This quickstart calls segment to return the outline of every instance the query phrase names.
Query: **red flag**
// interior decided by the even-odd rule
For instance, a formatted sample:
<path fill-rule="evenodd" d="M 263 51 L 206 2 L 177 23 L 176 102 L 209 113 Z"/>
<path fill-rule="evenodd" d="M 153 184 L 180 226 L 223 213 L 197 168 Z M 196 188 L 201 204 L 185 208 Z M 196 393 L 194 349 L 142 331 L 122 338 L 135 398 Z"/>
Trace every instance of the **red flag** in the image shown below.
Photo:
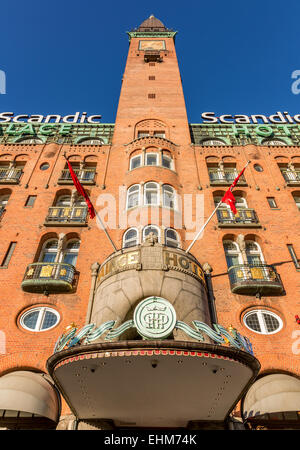
<path fill-rule="evenodd" d="M 230 207 L 231 211 L 235 214 L 237 214 L 237 211 L 235 205 L 236 200 L 233 194 L 232 195 L 232 190 L 236 185 L 239 179 L 243 174 L 249 162 L 247 164 L 235 179 L 230 187 L 226 192 L 222 199 L 222 202 L 228 204 Z"/>
<path fill-rule="evenodd" d="M 237 211 L 235 205 L 236 200 L 233 194 L 232 194 L 231 190 L 227 190 L 223 198 L 222 197 L 222 202 L 228 204 L 230 207 L 231 211 L 235 214 L 237 214 Z"/>
<path fill-rule="evenodd" d="M 90 218 L 93 219 L 96 215 L 94 208 L 86 192 L 81 184 L 78 179 L 69 161 L 67 160 L 68 167 L 71 175 L 71 177 L 76 188 L 78 193 L 83 196 L 87 204 L 89 212 Z"/>

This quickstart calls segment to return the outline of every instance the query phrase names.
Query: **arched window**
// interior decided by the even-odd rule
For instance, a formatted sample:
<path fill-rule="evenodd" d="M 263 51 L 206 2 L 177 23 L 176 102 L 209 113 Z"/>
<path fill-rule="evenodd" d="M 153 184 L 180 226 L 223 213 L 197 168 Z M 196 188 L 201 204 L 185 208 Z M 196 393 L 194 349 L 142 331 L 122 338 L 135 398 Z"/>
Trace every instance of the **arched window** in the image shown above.
<path fill-rule="evenodd" d="M 69 195 L 65 195 L 63 196 L 59 196 L 56 201 L 55 204 L 55 206 L 63 207 L 67 207 L 70 206 L 71 202 L 71 196 Z"/>
<path fill-rule="evenodd" d="M 53 239 L 45 242 L 42 249 L 40 256 L 39 262 L 44 262 L 51 263 L 55 262 L 59 263 L 61 262 L 75 266 L 76 264 L 78 254 L 80 245 L 80 241 L 76 240 L 68 241 L 64 246 L 62 250 L 58 253 L 58 239 Z"/>
<path fill-rule="evenodd" d="M 134 185 L 130 187 L 127 192 L 127 209 L 134 207 L 139 205 L 140 201 L 139 202 L 140 196 L 140 185 Z"/>
<path fill-rule="evenodd" d="M 245 198 L 239 196 L 235 196 L 236 201 L 235 205 L 237 210 L 238 209 L 244 209 L 248 208 L 247 202 Z M 215 206 L 222 200 L 223 196 L 214 196 L 214 200 Z M 223 202 L 220 206 L 220 208 L 225 208 L 230 209 L 230 207 L 228 204 L 224 203 Z M 224 193 L 225 195 L 225 192 Z"/>
<path fill-rule="evenodd" d="M 131 228 L 126 231 L 123 236 L 123 248 L 133 247 L 134 246 L 138 245 L 138 233 L 137 229 L 133 228 Z"/>
<path fill-rule="evenodd" d="M 0 217 L 2 216 L 5 210 L 5 208 L 8 202 L 10 195 L 11 194 L 3 194 L 1 195 L 0 196 Z"/>
<path fill-rule="evenodd" d="M 163 205 L 164 207 L 168 207 L 172 209 L 175 209 L 175 191 L 173 187 L 169 185 L 164 185 L 162 186 L 163 200 Z"/>
<path fill-rule="evenodd" d="M 80 245 L 80 241 L 76 240 L 73 240 L 68 242 L 66 246 L 62 252 L 61 259 L 63 263 L 69 264 L 75 266 L 77 261 L 78 254 Z"/>
<path fill-rule="evenodd" d="M 103 145 L 103 141 L 101 139 L 97 138 L 85 138 L 87 139 L 83 139 L 78 142 L 77 143 L 77 144 L 82 145 Z"/>
<path fill-rule="evenodd" d="M 145 165 L 148 166 L 157 166 L 158 164 L 158 153 L 146 153 L 145 156 Z"/>
<path fill-rule="evenodd" d="M 149 182 L 144 185 L 144 204 L 147 205 L 158 205 L 159 203 L 159 186 L 157 183 L 153 182 Z"/>
<path fill-rule="evenodd" d="M 165 231 L 165 245 L 176 248 L 179 247 L 179 241 L 177 232 L 173 229 L 171 228 L 167 228 Z"/>
<path fill-rule="evenodd" d="M 243 262 L 240 250 L 237 243 L 232 241 L 224 241 L 223 243 L 225 254 L 227 264 L 228 268 L 232 267 L 233 266 L 243 264 Z"/>
<path fill-rule="evenodd" d="M 206 139 L 201 142 L 201 145 L 206 146 L 223 146 L 227 145 L 221 140 L 217 139 Z"/>
<path fill-rule="evenodd" d="M 264 261 L 262 253 L 260 247 L 256 242 L 252 241 L 246 241 L 246 253 L 248 264 L 253 265 L 257 265 L 264 264 Z"/>
<path fill-rule="evenodd" d="M 58 248 L 58 242 L 57 238 L 52 240 L 46 241 L 46 242 L 43 247 L 40 257 L 40 262 L 55 262 L 57 256 Z"/>
<path fill-rule="evenodd" d="M 164 167 L 172 170 L 173 168 L 173 162 L 172 158 L 164 154 L 162 156 L 162 166 Z"/>
<path fill-rule="evenodd" d="M 158 227 L 154 225 L 147 225 L 149 226 L 145 226 L 143 230 L 143 242 L 151 232 L 158 237 L 158 241 L 160 241 L 160 231 L 159 227 Z"/>
<path fill-rule="evenodd" d="M 130 170 L 132 170 L 141 166 L 141 163 L 142 159 L 141 155 L 138 155 L 131 158 L 130 163 Z"/>
<path fill-rule="evenodd" d="M 32 137 L 25 137 L 27 138 L 23 138 L 17 141 L 18 144 L 43 144 L 43 140 L 38 138 Z"/>
<path fill-rule="evenodd" d="M 275 146 L 285 146 L 287 145 L 286 142 L 283 141 L 279 139 L 267 139 L 262 141 L 262 145 Z"/>

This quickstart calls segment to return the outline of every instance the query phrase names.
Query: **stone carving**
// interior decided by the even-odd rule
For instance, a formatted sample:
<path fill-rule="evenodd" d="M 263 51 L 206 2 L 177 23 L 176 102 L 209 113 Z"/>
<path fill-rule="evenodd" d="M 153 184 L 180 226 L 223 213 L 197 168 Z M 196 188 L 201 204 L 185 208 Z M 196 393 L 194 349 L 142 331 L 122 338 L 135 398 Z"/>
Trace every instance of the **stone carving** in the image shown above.
<path fill-rule="evenodd" d="M 152 246 L 158 243 L 158 239 L 157 235 L 152 232 L 150 232 L 146 238 L 143 244 L 145 246 Z"/>

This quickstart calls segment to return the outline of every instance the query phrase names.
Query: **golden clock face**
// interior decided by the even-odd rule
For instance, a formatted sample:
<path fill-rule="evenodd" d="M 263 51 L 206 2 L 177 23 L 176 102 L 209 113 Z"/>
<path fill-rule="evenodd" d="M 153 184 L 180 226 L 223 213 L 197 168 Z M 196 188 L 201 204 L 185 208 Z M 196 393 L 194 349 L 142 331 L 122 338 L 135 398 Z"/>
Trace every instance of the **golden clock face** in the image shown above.
<path fill-rule="evenodd" d="M 157 40 L 153 41 L 147 40 L 142 40 L 144 41 L 139 41 L 139 50 L 165 50 L 165 41 L 163 40 Z"/>

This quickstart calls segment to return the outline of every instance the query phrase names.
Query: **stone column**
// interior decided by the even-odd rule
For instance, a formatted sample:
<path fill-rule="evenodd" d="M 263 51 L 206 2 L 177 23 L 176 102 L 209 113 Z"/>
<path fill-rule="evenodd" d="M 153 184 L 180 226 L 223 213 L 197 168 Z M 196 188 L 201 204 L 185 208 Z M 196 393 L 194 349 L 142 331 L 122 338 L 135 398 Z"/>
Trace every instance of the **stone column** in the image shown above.
<path fill-rule="evenodd" d="M 100 265 L 98 262 L 96 262 L 91 265 L 91 284 L 89 300 L 87 313 L 86 318 L 86 324 L 89 324 L 91 320 L 91 314 L 93 306 L 95 290 L 96 281 L 98 272 Z"/>
<path fill-rule="evenodd" d="M 55 259 L 55 263 L 56 263 L 60 262 L 63 251 L 63 248 L 65 240 L 65 235 L 64 233 L 60 233 L 59 236 L 57 251 L 57 254 Z"/>

